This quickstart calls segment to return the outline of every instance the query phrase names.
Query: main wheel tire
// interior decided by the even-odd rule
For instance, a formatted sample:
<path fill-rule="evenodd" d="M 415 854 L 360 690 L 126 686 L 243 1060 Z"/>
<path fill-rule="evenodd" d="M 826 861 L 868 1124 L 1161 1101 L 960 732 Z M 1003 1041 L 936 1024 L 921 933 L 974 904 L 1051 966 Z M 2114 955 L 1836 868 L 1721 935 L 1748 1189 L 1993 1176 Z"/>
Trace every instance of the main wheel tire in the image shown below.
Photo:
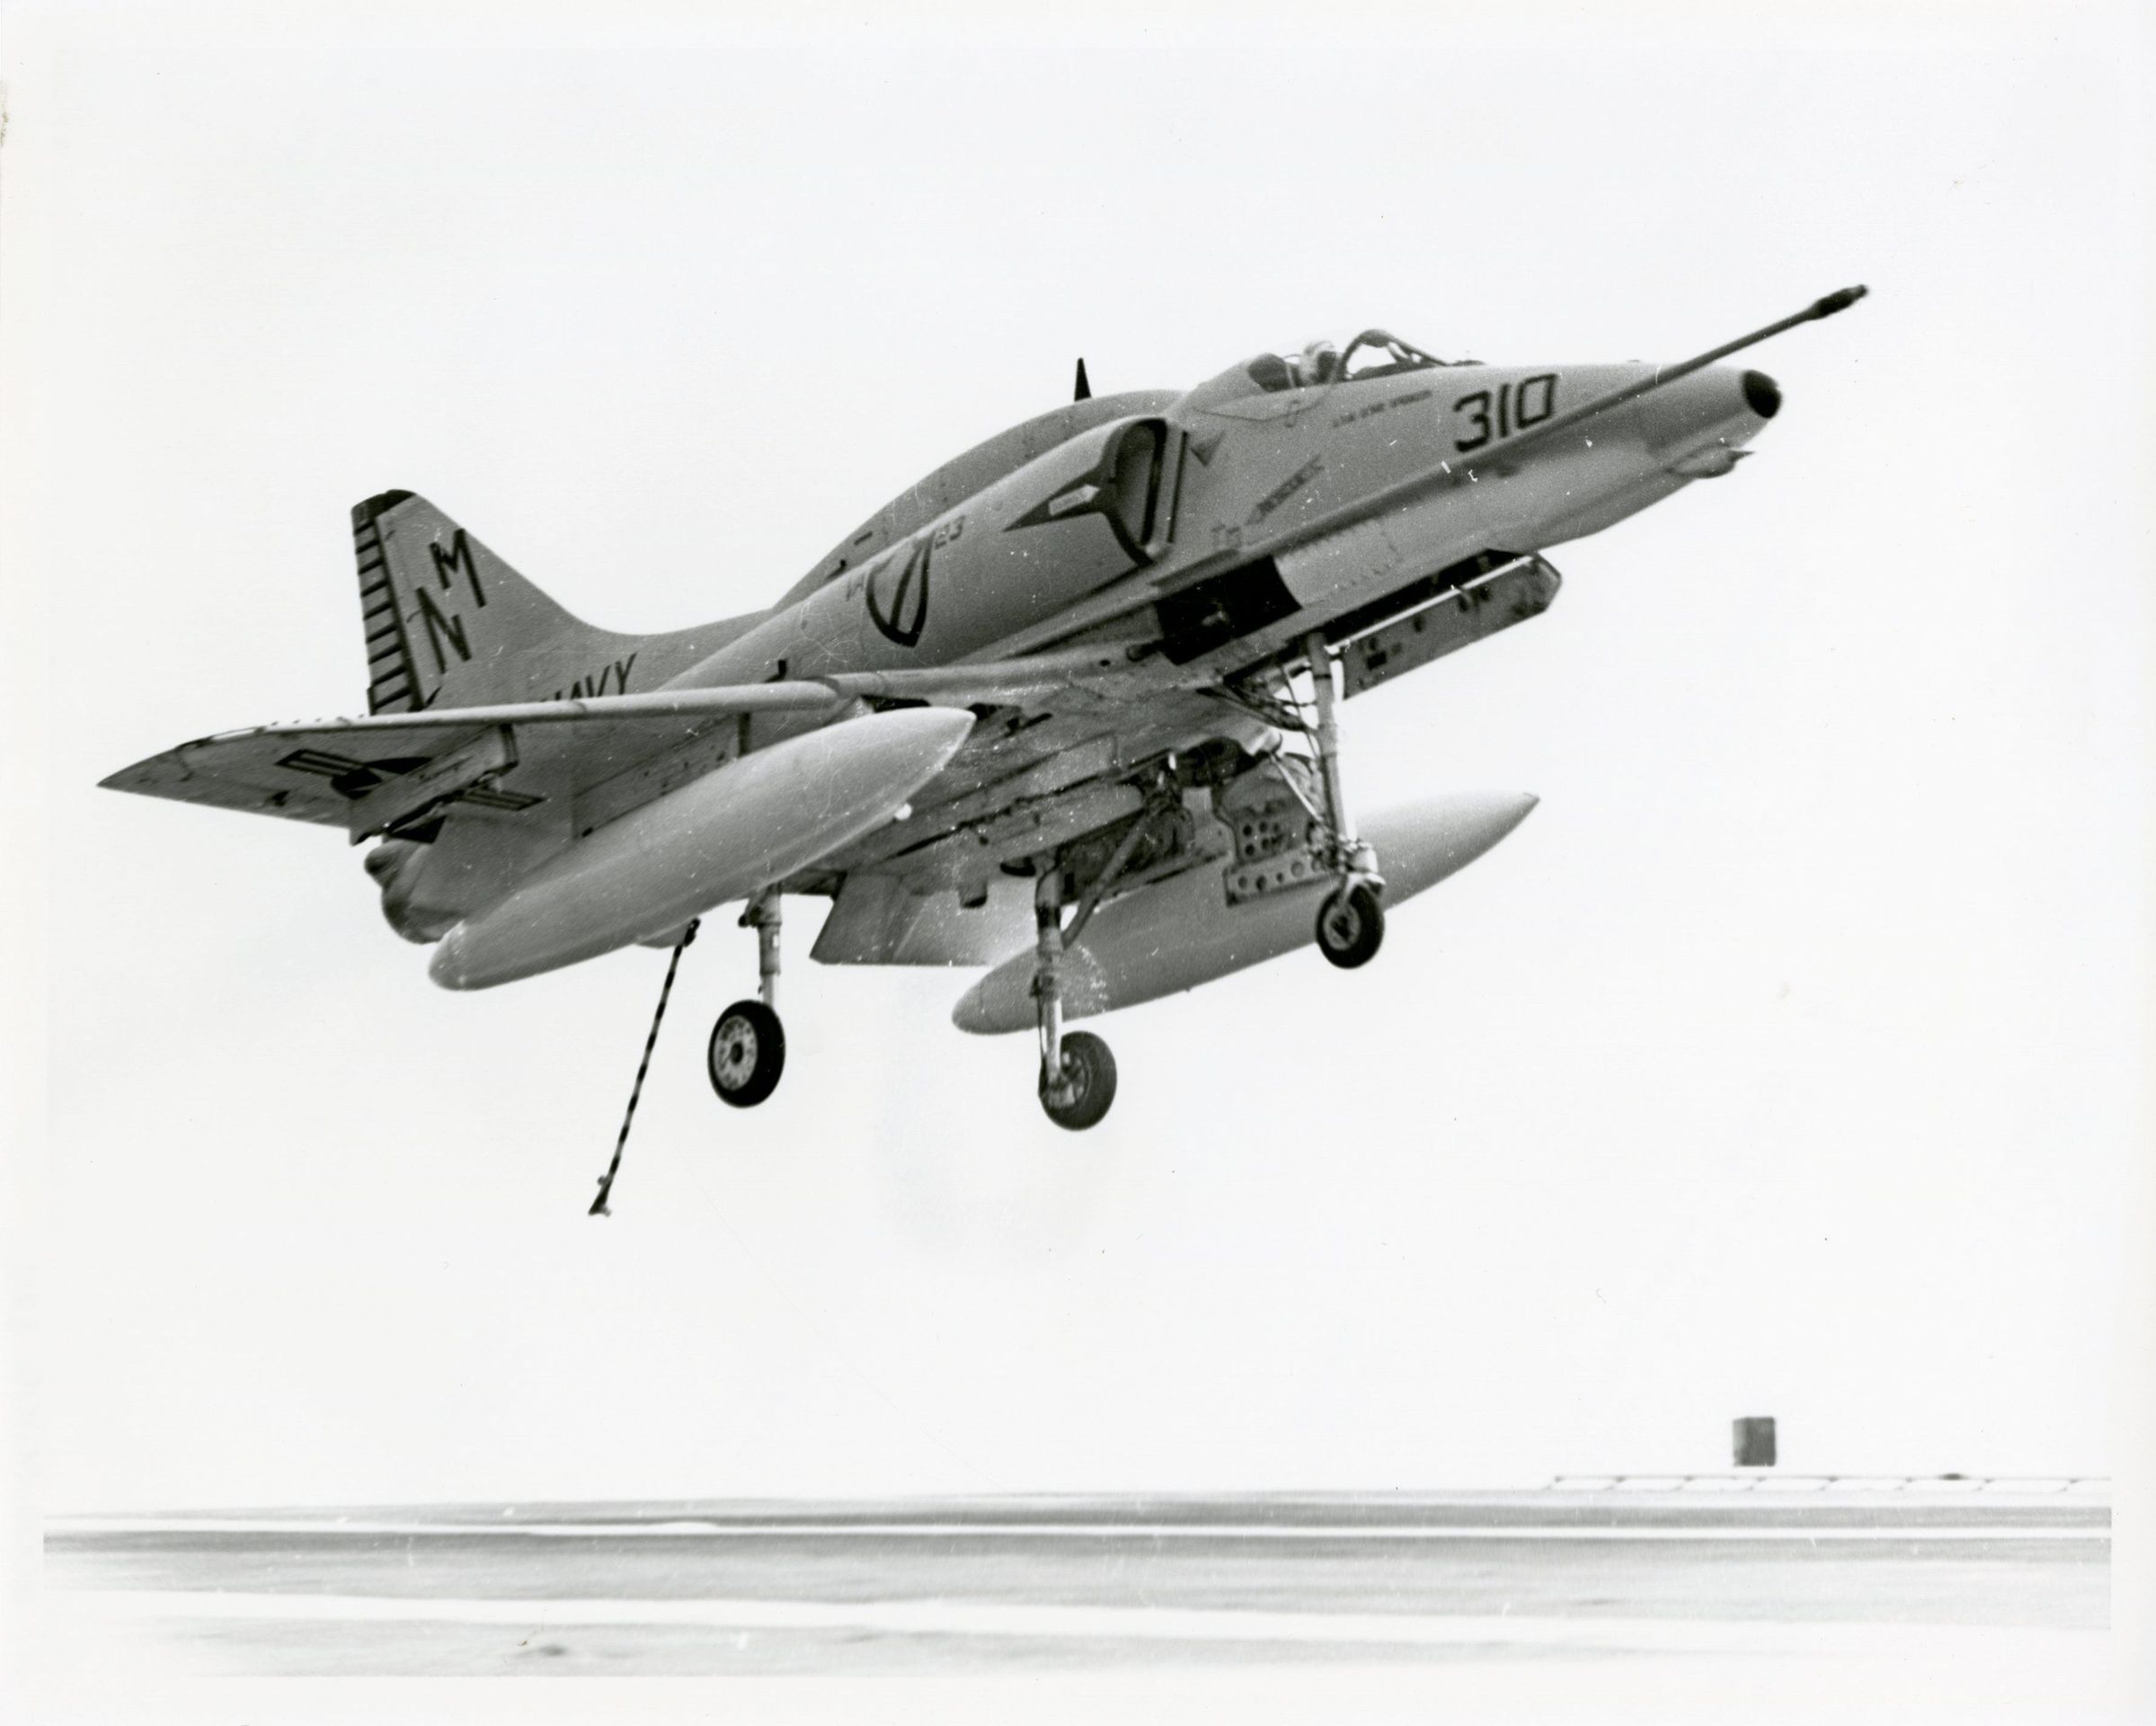
<path fill-rule="evenodd" d="M 1383 910 L 1376 894 L 1368 885 L 1358 883 L 1329 895 L 1318 910 L 1316 921 L 1316 940 L 1325 957 L 1337 967 L 1353 970 L 1365 964 L 1379 951 L 1384 934 Z"/>
<path fill-rule="evenodd" d="M 1062 1072 L 1068 1099 L 1060 1102 L 1052 1099 L 1044 1081 L 1041 1088 L 1041 1104 L 1051 1120 L 1068 1130 L 1081 1131 L 1096 1125 L 1108 1112 L 1117 1089 L 1117 1068 L 1110 1048 L 1100 1036 L 1083 1031 L 1064 1033 L 1060 1040 Z"/>
<path fill-rule="evenodd" d="M 766 1099 L 776 1087 L 785 1067 L 785 1038 L 778 1015 L 761 1000 L 750 999 L 735 1002 L 724 1010 L 714 1024 L 707 1052 L 707 1069 L 713 1087 L 721 1100 L 735 1108 L 751 1107 Z"/>

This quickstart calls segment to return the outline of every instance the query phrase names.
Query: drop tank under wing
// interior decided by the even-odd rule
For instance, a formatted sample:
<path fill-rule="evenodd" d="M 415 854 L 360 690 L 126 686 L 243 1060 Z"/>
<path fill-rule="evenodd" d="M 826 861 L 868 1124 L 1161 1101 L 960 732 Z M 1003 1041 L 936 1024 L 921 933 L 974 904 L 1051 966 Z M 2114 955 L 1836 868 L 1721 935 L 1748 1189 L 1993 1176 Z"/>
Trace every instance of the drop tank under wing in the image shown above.
<path fill-rule="evenodd" d="M 1338 884 L 1317 870 L 1267 880 L 1232 859 L 1227 866 L 1194 868 L 1105 904 L 1063 959 L 1063 1013 L 1069 1019 L 1085 1018 L 1182 992 L 1312 943 L 1318 905 Z M 1514 830 L 1537 804 L 1532 795 L 1506 793 L 1438 796 L 1374 815 L 1363 822 L 1361 832 L 1384 859 L 1386 903 L 1394 906 L 1461 869 Z M 1034 1028 L 1033 954 L 1026 948 L 1006 959 L 963 996 L 952 1017 L 960 1029 L 981 1035 Z"/>

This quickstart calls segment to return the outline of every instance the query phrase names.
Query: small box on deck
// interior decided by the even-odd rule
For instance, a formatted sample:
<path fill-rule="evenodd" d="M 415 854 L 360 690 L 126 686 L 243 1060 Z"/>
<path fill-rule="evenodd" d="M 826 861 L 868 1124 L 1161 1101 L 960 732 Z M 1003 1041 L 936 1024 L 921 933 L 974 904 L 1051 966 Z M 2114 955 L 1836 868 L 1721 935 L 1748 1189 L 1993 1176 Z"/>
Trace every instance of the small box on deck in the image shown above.
<path fill-rule="evenodd" d="M 1739 1417 L 1733 1423 L 1733 1453 L 1735 1464 L 1739 1468 L 1773 1467 L 1777 1459 L 1776 1423 L 1773 1417 Z"/>

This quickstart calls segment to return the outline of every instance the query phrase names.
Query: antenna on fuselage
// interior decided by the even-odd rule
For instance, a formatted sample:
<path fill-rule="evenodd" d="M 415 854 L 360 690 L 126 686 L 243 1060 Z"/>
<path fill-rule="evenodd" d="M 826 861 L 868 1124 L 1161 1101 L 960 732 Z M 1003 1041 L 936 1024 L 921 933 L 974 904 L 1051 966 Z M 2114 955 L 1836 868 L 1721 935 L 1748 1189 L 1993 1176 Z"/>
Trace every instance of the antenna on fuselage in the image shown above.
<path fill-rule="evenodd" d="M 1090 399 L 1092 393 L 1084 360 L 1082 356 L 1077 361 L 1073 400 L 1081 402 Z"/>

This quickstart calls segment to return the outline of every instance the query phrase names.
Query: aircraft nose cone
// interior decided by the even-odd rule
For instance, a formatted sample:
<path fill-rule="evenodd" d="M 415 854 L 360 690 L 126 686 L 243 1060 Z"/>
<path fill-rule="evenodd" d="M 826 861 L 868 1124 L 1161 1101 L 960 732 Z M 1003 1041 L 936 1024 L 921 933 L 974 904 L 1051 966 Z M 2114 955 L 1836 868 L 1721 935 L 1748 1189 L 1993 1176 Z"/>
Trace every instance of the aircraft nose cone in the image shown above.
<path fill-rule="evenodd" d="M 1748 369 L 1743 375 L 1742 387 L 1746 405 L 1754 414 L 1764 420 L 1771 420 L 1779 411 L 1781 402 L 1781 393 L 1774 379 L 1763 372 Z"/>
<path fill-rule="evenodd" d="M 1681 456 L 1701 449 L 1710 439 L 1724 449 L 1738 447 L 1750 440 L 1781 407 L 1780 389 L 1766 373 L 1719 365 L 1691 374 L 1646 396 L 1637 405 L 1637 425 L 1650 449 Z"/>

